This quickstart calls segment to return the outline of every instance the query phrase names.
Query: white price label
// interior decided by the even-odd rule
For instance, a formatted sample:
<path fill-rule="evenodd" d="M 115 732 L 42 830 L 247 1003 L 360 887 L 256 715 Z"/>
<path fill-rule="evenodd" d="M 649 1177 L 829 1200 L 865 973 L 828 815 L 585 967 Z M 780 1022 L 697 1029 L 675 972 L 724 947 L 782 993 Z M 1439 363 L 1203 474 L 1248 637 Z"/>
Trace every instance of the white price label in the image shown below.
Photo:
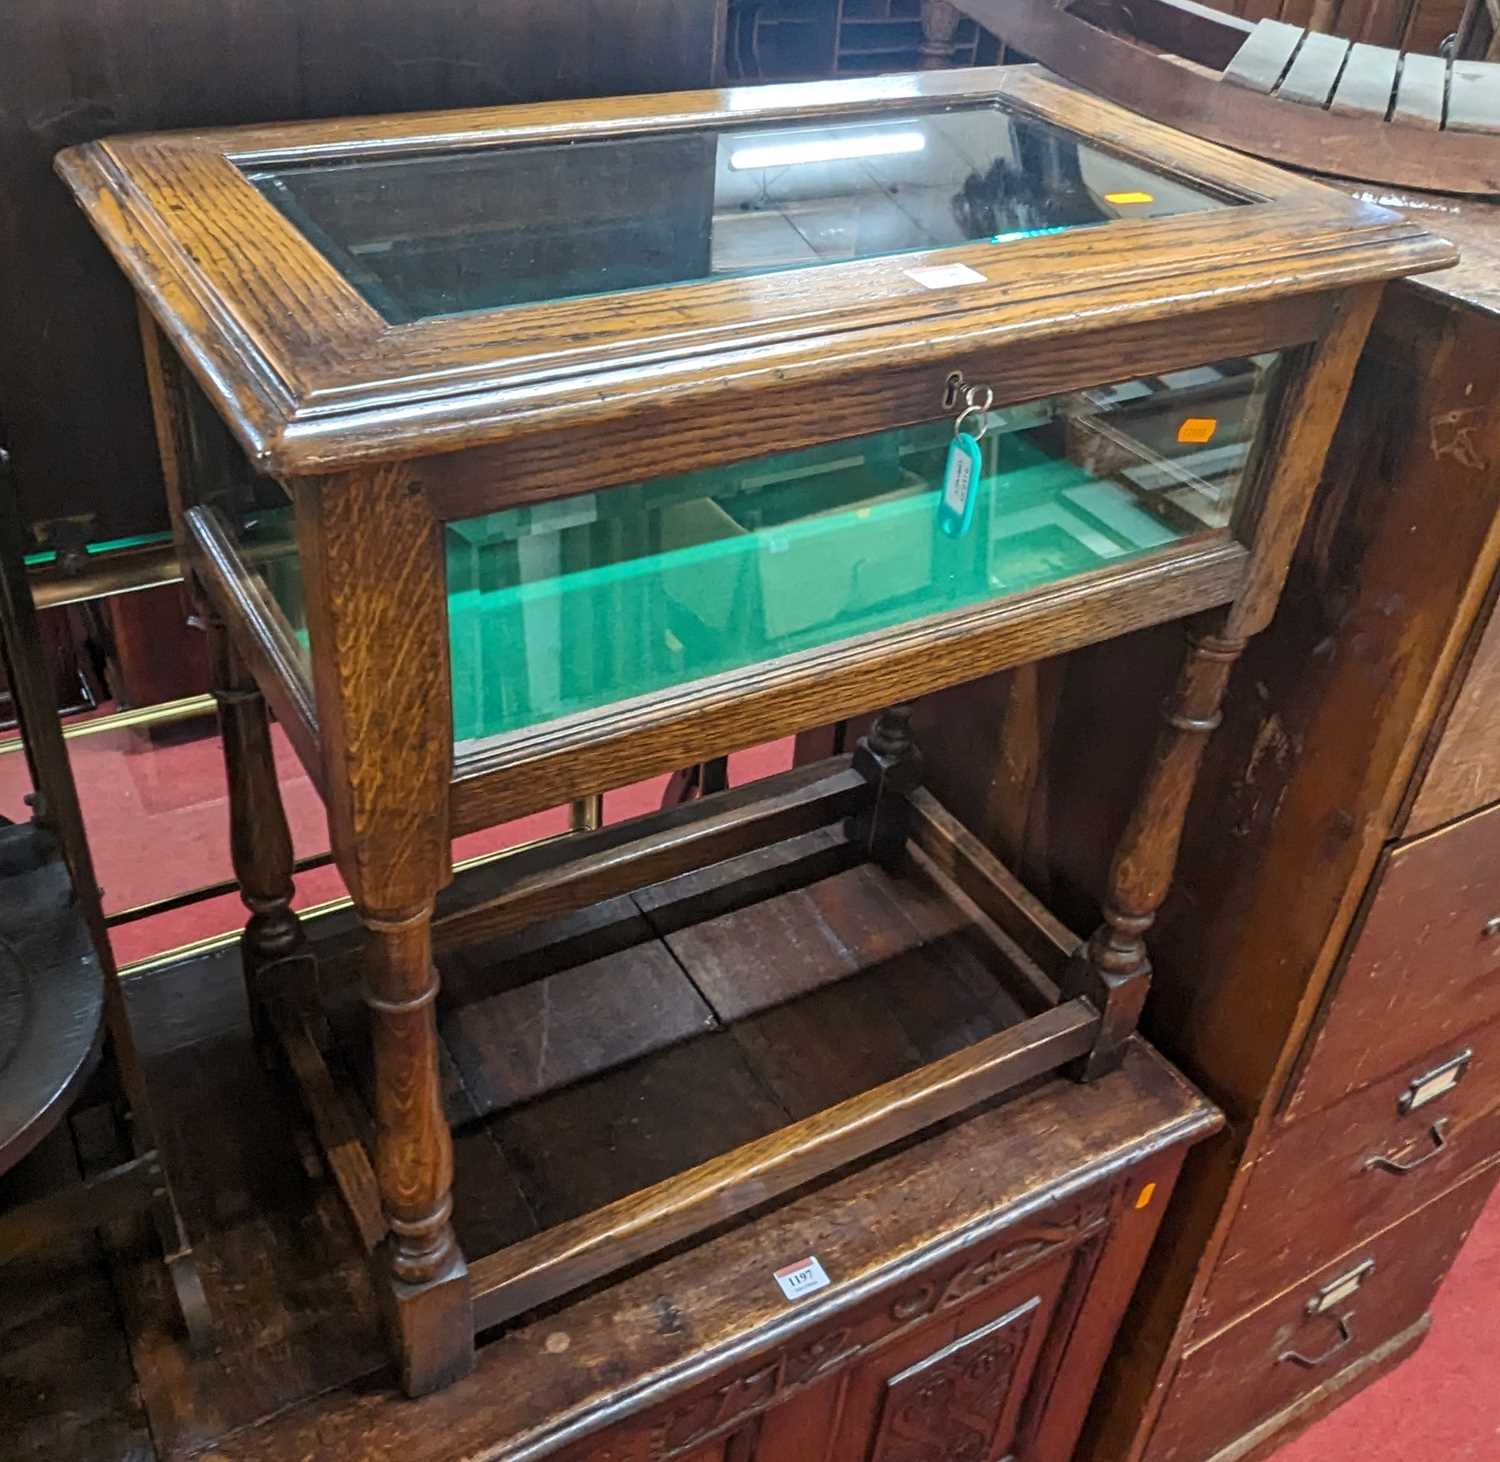
<path fill-rule="evenodd" d="M 943 499 L 948 512 L 961 517 L 966 507 L 973 476 L 973 462 L 969 454 L 961 450 L 950 450 L 947 458 Z"/>
<path fill-rule="evenodd" d="M 987 282 L 985 275 L 965 264 L 950 264 L 952 265 L 920 267 L 904 271 L 910 279 L 928 289 L 945 289 L 967 284 Z"/>
<path fill-rule="evenodd" d="M 805 1295 L 827 1287 L 831 1282 L 816 1256 L 811 1256 L 773 1272 L 774 1278 L 788 1301 L 798 1301 Z"/>

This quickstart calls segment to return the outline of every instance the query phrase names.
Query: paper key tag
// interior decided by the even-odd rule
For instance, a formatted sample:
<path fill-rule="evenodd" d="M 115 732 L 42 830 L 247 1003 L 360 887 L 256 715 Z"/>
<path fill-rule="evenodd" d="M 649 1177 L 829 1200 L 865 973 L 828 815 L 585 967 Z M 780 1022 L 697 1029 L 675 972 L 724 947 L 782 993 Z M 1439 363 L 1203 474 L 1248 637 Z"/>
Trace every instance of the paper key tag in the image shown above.
<path fill-rule="evenodd" d="M 816 1256 L 811 1256 L 773 1272 L 774 1278 L 788 1301 L 796 1301 L 808 1294 L 828 1286 L 831 1282 Z"/>
<path fill-rule="evenodd" d="M 943 487 L 939 503 L 939 526 L 944 533 L 953 538 L 962 537 L 972 523 L 981 469 L 981 455 L 978 441 L 967 432 L 958 432 L 948 449 L 944 473 Z"/>

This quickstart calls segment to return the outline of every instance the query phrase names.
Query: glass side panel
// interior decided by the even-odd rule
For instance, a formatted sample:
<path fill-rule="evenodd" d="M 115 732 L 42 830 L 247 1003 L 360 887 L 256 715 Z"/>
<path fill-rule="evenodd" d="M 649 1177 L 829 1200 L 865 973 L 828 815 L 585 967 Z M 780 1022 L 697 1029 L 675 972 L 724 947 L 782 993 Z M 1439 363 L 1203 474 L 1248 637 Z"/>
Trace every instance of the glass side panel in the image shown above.
<path fill-rule="evenodd" d="M 301 668 L 309 687 L 312 680 L 305 625 L 302 580 L 291 501 L 280 482 L 257 471 L 233 437 L 223 419 L 188 371 L 179 371 L 185 395 L 190 469 L 183 478 L 185 509 L 204 511 L 234 546 L 242 568 L 263 586 L 262 601 L 274 619 L 279 616 L 300 654 Z"/>
<path fill-rule="evenodd" d="M 262 586 L 273 612 L 281 617 L 297 652 L 309 686 L 313 679 L 308 636 L 302 567 L 296 537 L 293 507 L 280 486 L 270 479 L 260 479 L 257 485 L 257 505 L 240 507 L 231 520 L 220 503 L 220 520 L 228 523 L 237 541 L 241 561 Z"/>
<path fill-rule="evenodd" d="M 955 431 L 952 417 L 709 470 L 489 514 L 447 525 L 449 614 L 456 740 L 469 743 L 801 651 L 1051 584 L 1228 526 L 1279 359 L 1272 355 L 1218 363 L 988 412 L 971 522 L 955 537 L 939 519 L 945 464 Z"/>
<path fill-rule="evenodd" d="M 1040 120 L 986 104 L 946 110 L 874 113 L 818 126 L 796 123 L 667 131 L 574 142 L 458 150 L 395 158 L 246 166 L 247 176 L 390 322 L 734 276 L 1098 225 L 1118 218 L 1166 216 L 1217 208 L 1240 201 L 1177 182 Z"/>

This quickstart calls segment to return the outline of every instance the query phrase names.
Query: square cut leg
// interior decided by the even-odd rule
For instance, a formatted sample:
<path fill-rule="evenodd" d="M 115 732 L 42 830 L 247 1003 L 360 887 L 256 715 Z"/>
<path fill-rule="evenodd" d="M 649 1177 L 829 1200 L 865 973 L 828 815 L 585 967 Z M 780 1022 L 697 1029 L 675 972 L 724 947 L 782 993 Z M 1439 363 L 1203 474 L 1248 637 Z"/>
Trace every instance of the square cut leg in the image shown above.
<path fill-rule="evenodd" d="M 474 1363 L 473 1322 L 470 1283 L 466 1262 L 456 1245 L 451 1245 L 446 1263 L 434 1276 L 417 1284 L 397 1278 L 393 1268 L 399 1241 L 394 1234 L 381 1249 L 377 1277 L 380 1301 L 388 1339 L 399 1366 L 402 1390 L 412 1398 L 443 1388 L 469 1373 Z"/>

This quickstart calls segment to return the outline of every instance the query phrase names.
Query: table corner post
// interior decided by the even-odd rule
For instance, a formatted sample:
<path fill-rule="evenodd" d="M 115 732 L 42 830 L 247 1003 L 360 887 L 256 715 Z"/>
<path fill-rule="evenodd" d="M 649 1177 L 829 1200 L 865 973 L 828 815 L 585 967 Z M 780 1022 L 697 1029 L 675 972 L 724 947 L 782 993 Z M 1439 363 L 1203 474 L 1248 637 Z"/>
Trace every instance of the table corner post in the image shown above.
<path fill-rule="evenodd" d="M 309 945 L 297 913 L 292 909 L 294 853 L 277 775 L 267 706 L 256 682 L 233 645 L 226 625 L 214 611 L 200 605 L 199 616 L 208 634 L 212 692 L 216 705 L 228 786 L 231 860 L 241 899 L 250 914 L 240 938 L 241 962 L 255 1044 L 262 1053 L 269 1049 L 271 1028 L 264 1015 L 271 970 L 311 959 Z"/>
<path fill-rule="evenodd" d="M 1323 332 L 1293 385 L 1278 404 L 1274 429 L 1260 458 L 1266 479 L 1237 509 L 1237 528 L 1255 543 L 1240 590 L 1231 604 L 1188 627 L 1189 648 L 1139 795 L 1111 866 L 1103 923 L 1065 972 L 1064 993 L 1091 999 L 1103 1016 L 1094 1050 L 1078 1064 L 1077 1075 L 1088 1081 L 1118 1067 L 1149 990 L 1151 966 L 1145 938 L 1171 885 L 1190 800 L 1209 735 L 1219 724 L 1230 673 L 1248 641 L 1267 625 L 1276 607 L 1323 470 L 1325 458 L 1384 286 L 1378 282 L 1344 290 L 1331 299 Z"/>
<path fill-rule="evenodd" d="M 867 735 L 860 737 L 853 758 L 853 766 L 870 784 L 872 795 L 869 805 L 850 820 L 850 837 L 867 849 L 870 857 L 892 871 L 902 865 L 912 820 L 908 796 L 921 783 L 922 757 L 911 732 L 913 705 L 904 702 L 891 705 L 880 712 Z"/>
<path fill-rule="evenodd" d="M 1064 971 L 1064 994 L 1085 997 L 1099 1009 L 1102 1019 L 1094 1048 L 1079 1064 L 1076 1074 L 1090 1081 L 1117 1068 L 1138 1021 L 1150 985 L 1151 965 L 1145 936 L 1170 888 L 1191 797 L 1208 738 L 1222 718 L 1221 708 L 1229 677 L 1245 642 L 1226 633 L 1223 615 L 1215 617 L 1188 630 L 1188 649 L 1173 693 L 1163 708 L 1163 720 L 1140 791 L 1112 861 L 1102 923 Z"/>
<path fill-rule="evenodd" d="M 452 714 L 442 527 L 406 465 L 377 466 L 300 484 L 296 496 L 300 539 L 307 575 L 310 634 L 334 853 L 368 934 L 363 976 L 374 1063 L 376 1136 L 375 1171 L 389 1234 L 378 1252 L 376 1281 L 403 1388 L 410 1396 L 440 1389 L 472 1369 L 474 1350 L 471 1284 L 452 1223 L 453 1145 L 441 1098 L 432 921 L 434 899 L 451 875 Z"/>
<path fill-rule="evenodd" d="M 472 1296 L 467 1267 L 452 1226 L 453 1145 L 440 1097 L 434 1005 L 440 983 L 432 961 L 431 903 L 392 918 L 381 916 L 361 902 L 360 909 L 369 937 L 364 997 L 370 1018 L 376 1078 L 376 1173 L 389 1231 L 380 1253 L 379 1298 L 405 1393 L 414 1397 L 442 1388 L 471 1370 L 474 1358 Z"/>

